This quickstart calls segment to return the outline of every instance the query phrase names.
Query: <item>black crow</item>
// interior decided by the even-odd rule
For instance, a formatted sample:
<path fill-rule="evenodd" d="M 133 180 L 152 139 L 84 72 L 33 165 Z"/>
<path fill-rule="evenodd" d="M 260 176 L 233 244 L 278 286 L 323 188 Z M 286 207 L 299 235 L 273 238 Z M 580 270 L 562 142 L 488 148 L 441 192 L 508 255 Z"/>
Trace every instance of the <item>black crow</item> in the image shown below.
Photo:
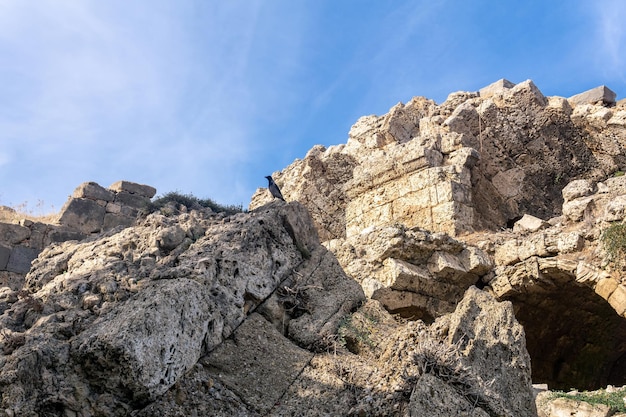
<path fill-rule="evenodd" d="M 264 178 L 268 179 L 268 186 L 269 190 L 273 197 L 278 198 L 284 201 L 285 201 L 279 188 L 275 182 L 273 180 L 271 176 L 267 176 Z"/>

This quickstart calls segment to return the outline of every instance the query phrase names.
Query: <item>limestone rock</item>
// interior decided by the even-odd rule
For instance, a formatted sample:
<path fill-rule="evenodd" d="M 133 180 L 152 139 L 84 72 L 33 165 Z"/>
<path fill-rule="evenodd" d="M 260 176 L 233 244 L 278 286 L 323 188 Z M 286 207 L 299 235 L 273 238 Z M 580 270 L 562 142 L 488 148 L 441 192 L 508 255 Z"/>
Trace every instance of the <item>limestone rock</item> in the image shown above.
<path fill-rule="evenodd" d="M 603 85 L 598 87 L 594 88 L 568 98 L 568 101 L 574 105 L 583 104 L 601 104 L 609 106 L 615 105 L 616 101 L 616 93 L 611 90 Z"/>
<path fill-rule="evenodd" d="M 543 228 L 547 226 L 547 223 L 543 220 L 531 215 L 525 214 L 522 218 L 515 223 L 513 230 L 514 232 L 518 232 L 527 231 L 534 232 Z"/>
<path fill-rule="evenodd" d="M 487 86 L 479 89 L 480 97 L 484 98 L 488 98 L 496 94 L 501 93 L 505 90 L 507 90 L 515 86 L 515 84 L 505 79 L 501 79 Z"/>
<path fill-rule="evenodd" d="M 411 394 L 410 403 L 410 417 L 417 417 L 425 416 L 440 417 L 458 416 L 479 417 L 487 417 L 491 414 L 473 404 L 470 398 L 465 397 L 456 390 L 454 386 L 448 385 L 439 379 L 429 374 L 425 374 L 418 379 L 416 387 Z"/>
<path fill-rule="evenodd" d="M 143 197 L 152 198 L 156 193 L 156 189 L 153 187 L 147 185 L 134 183 L 127 181 L 119 181 L 112 184 L 109 189 L 117 193 L 123 192 L 127 192 L 132 194 L 136 194 Z"/>
<path fill-rule="evenodd" d="M 94 182 L 86 182 L 80 185 L 73 191 L 72 197 L 77 198 L 86 198 L 94 200 L 112 201 L 114 198 L 114 193 L 106 189 L 98 184 Z"/>
<path fill-rule="evenodd" d="M 566 398 L 557 398 L 549 402 L 547 417 L 559 417 L 563 416 L 574 417 L 607 417 L 613 415 L 609 406 L 602 404 L 590 404 L 582 401 L 578 401 Z"/>
<path fill-rule="evenodd" d="M 62 210 L 61 216 L 59 220 L 60 224 L 73 227 L 82 233 L 87 234 L 101 231 L 105 213 L 105 208 L 94 200 L 88 199 L 70 199 L 66 205 Z"/>
<path fill-rule="evenodd" d="M 250 324 L 242 325 L 256 308 L 285 285 L 299 282 L 295 299 L 303 301 L 298 311 L 285 309 L 285 320 L 291 324 L 288 334 L 296 343 L 314 345 L 335 332 L 342 317 L 364 299 L 358 284 L 350 280 L 319 242 L 308 213 L 299 203 L 278 203 L 226 218 L 208 211 L 194 211 L 173 217 L 151 214 L 135 226 L 117 230 L 80 242 L 68 242 L 47 247 L 34 263 L 19 298 L 6 296 L 0 321 L 0 364 L 0 390 L 4 407 L 17 415 L 30 415 L 58 410 L 81 415 L 126 415 L 166 396 L 175 385 L 193 371 L 200 358 L 217 348 L 239 328 L 273 328 L 270 323 L 261 325 L 260 316 L 253 315 Z M 289 352 L 303 351 L 278 333 Z M 265 410 L 276 400 L 264 395 Z M 294 365 L 289 371 L 296 376 L 301 369 Z M 256 343 L 257 336 L 251 335 L 250 343 Z M 278 299 L 290 308 L 285 297 Z M 288 378 L 281 383 L 285 387 L 291 382 Z M 242 409 L 225 405 L 222 409 Z"/>
<path fill-rule="evenodd" d="M 103 380 L 107 381 L 108 393 L 135 404 L 142 405 L 162 394 L 196 363 L 204 350 L 215 346 L 209 342 L 221 336 L 210 333 L 220 332 L 221 314 L 211 306 L 209 289 L 192 280 L 179 279 L 170 281 L 160 281 L 148 287 L 127 303 L 121 305 L 95 321 L 92 326 L 73 340 L 71 350 L 76 362 L 81 364 L 87 378 L 93 385 L 97 385 Z M 129 392 L 133 395 L 126 399 Z"/>

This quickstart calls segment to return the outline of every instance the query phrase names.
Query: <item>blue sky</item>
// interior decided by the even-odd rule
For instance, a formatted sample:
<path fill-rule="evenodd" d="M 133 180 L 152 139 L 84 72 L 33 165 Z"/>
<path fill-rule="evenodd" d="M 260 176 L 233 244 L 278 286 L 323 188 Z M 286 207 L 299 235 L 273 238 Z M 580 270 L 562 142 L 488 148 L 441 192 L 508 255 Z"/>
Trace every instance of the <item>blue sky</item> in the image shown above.
<path fill-rule="evenodd" d="M 106 187 L 120 179 L 153 185 L 159 194 L 177 191 L 227 204 L 247 205 L 255 188 L 267 186 L 264 176 L 282 169 L 316 145 L 345 144 L 350 127 L 360 116 L 386 113 L 393 105 L 421 95 L 442 103 L 450 92 L 477 90 L 503 77 L 517 83 L 531 78 L 544 94 L 567 97 L 605 83 L 622 99 L 626 93 L 626 2 L 619 0 L 513 1 L 291 0 L 132 0 L 0 0 L 0 205 L 19 205 L 25 202 L 34 215 L 58 211 L 78 184 L 92 180 Z"/>

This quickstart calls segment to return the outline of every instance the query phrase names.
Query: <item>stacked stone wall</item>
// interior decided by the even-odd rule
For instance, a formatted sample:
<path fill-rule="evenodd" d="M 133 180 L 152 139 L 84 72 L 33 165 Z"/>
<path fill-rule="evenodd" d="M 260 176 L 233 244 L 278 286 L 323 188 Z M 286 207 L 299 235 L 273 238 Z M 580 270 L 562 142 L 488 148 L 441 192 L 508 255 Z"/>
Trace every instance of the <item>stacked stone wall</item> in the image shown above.
<path fill-rule="evenodd" d="M 30 270 L 31 263 L 45 247 L 53 243 L 83 239 L 94 233 L 101 233 L 118 226 L 127 227 L 133 225 L 140 211 L 146 209 L 156 192 L 156 188 L 126 181 L 118 181 L 106 189 L 94 182 L 87 182 L 78 186 L 61 210 L 57 224 L 49 224 L 20 218 L 17 222 L 0 222 L 0 287 L 20 288 L 25 274 Z"/>

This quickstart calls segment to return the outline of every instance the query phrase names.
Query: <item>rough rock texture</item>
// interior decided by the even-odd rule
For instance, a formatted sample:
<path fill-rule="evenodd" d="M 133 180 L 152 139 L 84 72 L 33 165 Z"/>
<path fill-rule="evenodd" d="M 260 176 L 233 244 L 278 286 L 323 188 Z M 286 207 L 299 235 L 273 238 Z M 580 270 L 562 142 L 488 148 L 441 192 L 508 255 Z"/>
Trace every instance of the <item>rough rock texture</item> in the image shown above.
<path fill-rule="evenodd" d="M 0 222 L 0 286 L 7 286 L 15 290 L 21 288 L 23 276 L 30 270 L 32 262 L 43 249 L 50 244 L 73 240 L 80 240 L 92 233 L 104 232 L 118 226 L 130 226 L 134 223 L 140 211 L 145 209 L 156 192 L 153 187 L 126 181 L 118 181 L 107 189 L 93 182 L 85 182 L 77 187 L 57 216 L 57 224 L 51 224 L 19 218 L 13 209 L 6 207 L 0 217 L 16 219 L 18 223 Z"/>
<path fill-rule="evenodd" d="M 530 80 L 515 85 L 505 80 L 500 80 L 477 93 L 455 92 L 441 105 L 420 97 L 395 105 L 387 115 L 361 117 L 352 128 L 346 144 L 326 148 L 315 146 L 303 160 L 297 160 L 281 172 L 272 174 L 288 200 L 298 200 L 310 210 L 323 241 L 354 236 L 371 226 L 384 226 L 396 223 L 456 235 L 484 229 L 496 230 L 526 213 L 545 220 L 561 213 L 561 190 L 571 179 L 584 178 L 598 180 L 626 167 L 624 148 L 626 142 L 625 111 L 622 107 L 608 108 L 602 104 L 577 104 L 560 97 L 545 97 Z M 266 192 L 258 191 L 249 207 L 255 207 L 268 201 Z"/>
<path fill-rule="evenodd" d="M 105 220 L 129 207 L 133 218 L 154 193 L 153 188 L 123 181 L 107 189 L 87 182 L 76 189 L 69 222 L 53 241 L 47 225 L 24 222 L 0 224 L 0 267 L 9 268 L 0 278 L 0 416 L 34 415 L 49 416 L 366 416 L 537 416 L 532 381 L 551 389 L 589 389 L 626 384 L 626 232 L 626 181 L 623 177 L 626 109 L 606 88 L 596 89 L 579 98 L 545 97 L 531 81 L 516 84 L 501 80 L 476 92 L 453 93 L 440 105 L 421 97 L 393 107 L 387 115 L 362 117 L 351 129 L 347 143 L 326 149 L 318 145 L 275 177 L 289 203 L 272 201 L 265 189 L 254 195 L 250 212 L 227 216 L 196 207 L 140 217 L 139 223 Z M 540 415 L 579 415 L 615 412 L 557 400 L 539 408 Z M 67 232 L 69 223 L 77 225 L 73 242 Z"/>
<path fill-rule="evenodd" d="M 429 322 L 453 310 L 465 290 L 472 285 L 485 286 L 499 299 L 512 301 L 518 318 L 525 328 L 535 378 L 553 388 L 596 388 L 610 383 L 624 385 L 626 288 L 623 268 L 612 264 L 599 237 L 612 223 L 625 221 L 626 188 L 620 175 L 626 168 L 626 109 L 605 86 L 573 98 L 545 97 L 531 80 L 516 84 L 503 79 L 476 92 L 453 93 L 440 105 L 421 97 L 393 107 L 387 115 L 362 117 L 351 129 L 346 145 L 313 148 L 304 159 L 273 175 L 287 199 L 300 199 L 310 210 L 326 246 L 335 254 L 346 272 L 361 283 L 367 295 L 379 300 L 389 311 Z M 260 204 L 267 195 L 260 189 L 250 205 Z M 332 161 L 345 161 L 339 173 Z"/>
<path fill-rule="evenodd" d="M 328 252 L 321 246 L 306 210 L 297 203 L 267 206 L 252 213 L 228 217 L 200 211 L 169 218 L 158 214 L 151 214 L 137 226 L 117 229 L 81 242 L 68 242 L 50 246 L 41 253 L 27 277 L 25 286 L 0 317 L 1 334 L 0 387 L 3 408 L 16 415 L 125 415 L 158 399 L 194 367 L 202 356 L 214 350 L 240 326 L 257 306 L 281 288 L 303 303 L 297 315 L 284 308 L 284 317 L 296 334 L 306 328 L 312 333 L 295 339 L 296 343 L 314 344 L 337 328 L 340 319 L 364 299 L 360 286 L 346 277 L 335 261 L 321 261 Z M 310 262 L 314 262 L 315 273 L 306 275 Z M 325 292 L 326 298 L 317 297 L 315 292 Z"/>

